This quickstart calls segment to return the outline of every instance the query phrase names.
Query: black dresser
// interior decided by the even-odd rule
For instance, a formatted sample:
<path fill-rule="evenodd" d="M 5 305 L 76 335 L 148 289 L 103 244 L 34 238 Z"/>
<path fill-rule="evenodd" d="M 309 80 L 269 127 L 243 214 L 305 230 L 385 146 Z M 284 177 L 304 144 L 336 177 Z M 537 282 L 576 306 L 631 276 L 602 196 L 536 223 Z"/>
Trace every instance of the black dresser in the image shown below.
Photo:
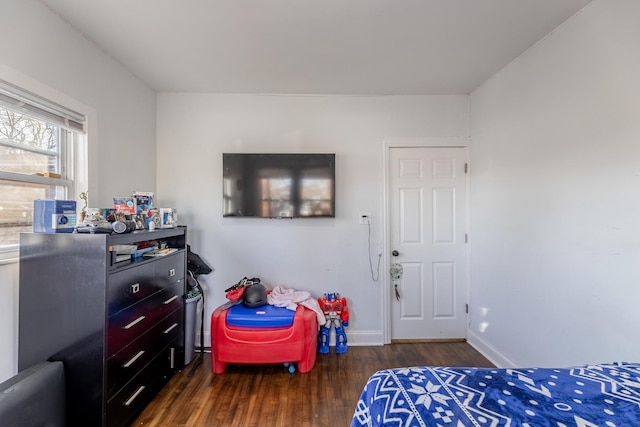
<path fill-rule="evenodd" d="M 186 259 L 186 227 L 151 231 L 137 231 L 125 234 L 54 234 L 22 233 L 20 243 L 19 335 L 18 370 L 23 370 L 45 360 L 61 360 L 65 365 L 68 426 L 127 426 L 164 385 L 175 371 L 184 367 L 184 306 Z M 141 247 L 157 245 L 167 249 L 158 256 L 132 257 L 116 252 L 132 245 Z"/>

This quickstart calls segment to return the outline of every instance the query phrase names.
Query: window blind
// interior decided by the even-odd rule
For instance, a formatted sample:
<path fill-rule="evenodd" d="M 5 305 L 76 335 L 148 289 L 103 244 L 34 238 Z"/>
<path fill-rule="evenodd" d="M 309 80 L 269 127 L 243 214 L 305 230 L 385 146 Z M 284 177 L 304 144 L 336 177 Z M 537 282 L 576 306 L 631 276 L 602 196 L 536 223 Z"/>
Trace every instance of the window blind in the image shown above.
<path fill-rule="evenodd" d="M 82 114 L 55 103 L 35 94 L 13 85 L 3 80 L 0 80 L 0 104 L 7 108 L 23 112 L 23 113 L 55 124 L 71 130 L 84 133 L 86 120 Z"/>

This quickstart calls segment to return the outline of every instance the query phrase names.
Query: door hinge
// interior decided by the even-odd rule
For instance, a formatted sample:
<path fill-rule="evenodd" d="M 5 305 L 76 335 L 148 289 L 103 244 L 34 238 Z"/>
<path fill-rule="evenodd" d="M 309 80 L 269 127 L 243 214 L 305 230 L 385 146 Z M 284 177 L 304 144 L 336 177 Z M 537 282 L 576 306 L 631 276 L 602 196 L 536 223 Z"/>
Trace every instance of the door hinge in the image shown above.
<path fill-rule="evenodd" d="M 468 243 L 468 233 L 465 233 L 465 243 Z"/>
<path fill-rule="evenodd" d="M 465 163 L 464 168 L 464 173 L 468 173 L 469 166 L 468 163 Z"/>
<path fill-rule="evenodd" d="M 467 303 L 465 306 L 466 310 L 466 314 L 470 313 L 469 312 L 469 306 Z"/>

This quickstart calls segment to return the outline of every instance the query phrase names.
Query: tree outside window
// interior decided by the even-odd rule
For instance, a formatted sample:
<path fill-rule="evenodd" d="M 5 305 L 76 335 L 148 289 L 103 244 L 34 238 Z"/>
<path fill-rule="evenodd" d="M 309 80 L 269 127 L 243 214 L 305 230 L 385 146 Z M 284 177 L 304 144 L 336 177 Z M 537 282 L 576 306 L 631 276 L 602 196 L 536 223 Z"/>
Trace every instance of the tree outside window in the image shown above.
<path fill-rule="evenodd" d="M 19 233 L 32 231 L 33 215 L 33 199 L 65 199 L 73 184 L 72 168 L 68 167 L 68 158 L 72 155 L 73 149 L 74 132 L 67 130 L 48 122 L 25 114 L 19 111 L 0 106 L 0 248 L 19 244 Z"/>

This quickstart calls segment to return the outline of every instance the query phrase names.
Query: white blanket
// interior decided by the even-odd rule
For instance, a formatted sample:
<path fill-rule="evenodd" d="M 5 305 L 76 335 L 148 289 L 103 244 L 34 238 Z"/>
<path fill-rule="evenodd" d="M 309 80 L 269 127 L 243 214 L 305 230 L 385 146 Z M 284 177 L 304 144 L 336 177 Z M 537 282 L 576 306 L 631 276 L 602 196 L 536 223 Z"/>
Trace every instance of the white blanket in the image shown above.
<path fill-rule="evenodd" d="M 280 307 L 284 307 L 290 310 L 296 310 L 298 304 L 299 304 L 316 312 L 319 326 L 326 324 L 326 319 L 316 299 L 312 297 L 310 293 L 306 291 L 301 291 L 292 289 L 288 289 L 278 285 L 274 287 L 267 297 L 268 304 Z"/>

